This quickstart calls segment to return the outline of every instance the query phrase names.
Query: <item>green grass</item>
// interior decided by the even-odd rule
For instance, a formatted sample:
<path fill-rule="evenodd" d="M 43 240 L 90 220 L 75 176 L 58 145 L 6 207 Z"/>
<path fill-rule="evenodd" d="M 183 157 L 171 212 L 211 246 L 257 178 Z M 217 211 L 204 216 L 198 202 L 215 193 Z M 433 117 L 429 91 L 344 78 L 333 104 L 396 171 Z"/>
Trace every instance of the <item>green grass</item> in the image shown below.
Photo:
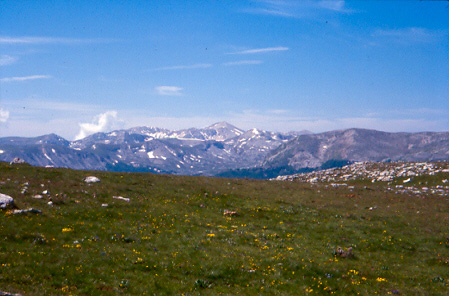
<path fill-rule="evenodd" d="M 352 183 L 355 187 L 351 192 L 348 188 L 326 188 L 325 184 L 315 185 L 285 182 L 155 175 L 140 173 L 109 173 L 37 168 L 25 165 L 11 166 L 0 162 L 0 192 L 14 197 L 16 205 L 22 209 L 31 207 L 42 210 L 43 214 L 10 215 L 7 211 L 0 212 L 0 290 L 28 295 L 215 295 L 376 295 L 396 294 L 405 295 L 449 295 L 449 201 L 447 197 L 427 196 L 423 198 L 385 192 L 386 184 L 369 185 L 372 190 L 365 189 L 366 183 L 359 181 Z M 343 258 L 335 255 L 336 247 L 353 248 L 353 257 Z M 41 194 L 43 190 L 50 190 L 54 205 L 47 205 L 48 199 L 32 199 L 33 194 Z M 89 185 L 83 182 L 83 177 L 96 175 L 102 182 Z M 447 178 L 449 174 L 441 174 L 422 180 L 436 183 Z M 224 216 L 224 210 L 236 211 L 238 216 Z M 130 198 L 130 202 L 113 199 L 112 195 Z M 29 183 L 27 194 L 20 194 L 25 182 Z"/>

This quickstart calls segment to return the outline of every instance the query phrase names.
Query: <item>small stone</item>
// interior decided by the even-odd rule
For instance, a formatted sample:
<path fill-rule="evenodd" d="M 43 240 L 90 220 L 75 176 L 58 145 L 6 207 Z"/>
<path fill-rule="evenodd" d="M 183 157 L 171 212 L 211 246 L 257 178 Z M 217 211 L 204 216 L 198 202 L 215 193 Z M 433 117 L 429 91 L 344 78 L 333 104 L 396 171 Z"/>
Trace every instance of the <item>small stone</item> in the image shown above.
<path fill-rule="evenodd" d="M 335 255 L 344 258 L 352 257 L 354 256 L 352 251 L 353 249 L 354 248 L 350 247 L 346 249 L 344 249 L 340 247 L 339 246 L 335 252 Z"/>
<path fill-rule="evenodd" d="M 129 198 L 125 198 L 121 196 L 113 196 L 113 199 L 117 199 L 127 201 L 125 202 L 129 202 L 131 200 Z"/>
<path fill-rule="evenodd" d="M 104 207 L 108 207 L 108 204 L 103 204 L 100 206 Z"/>
<path fill-rule="evenodd" d="M 44 197 L 42 195 L 36 194 L 38 195 L 33 195 L 32 198 L 37 199 L 41 199 Z"/>
<path fill-rule="evenodd" d="M 239 215 L 236 211 L 232 211 L 225 209 L 223 213 L 224 216 L 228 216 L 231 217 L 235 216 L 239 216 Z"/>

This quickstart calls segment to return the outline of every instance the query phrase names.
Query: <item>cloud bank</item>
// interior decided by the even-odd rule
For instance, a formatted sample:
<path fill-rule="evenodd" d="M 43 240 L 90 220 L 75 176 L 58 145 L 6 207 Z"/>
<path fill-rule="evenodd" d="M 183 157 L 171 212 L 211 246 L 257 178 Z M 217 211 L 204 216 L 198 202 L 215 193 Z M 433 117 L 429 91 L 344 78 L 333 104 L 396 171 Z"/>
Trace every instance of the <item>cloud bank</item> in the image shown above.
<path fill-rule="evenodd" d="M 79 140 L 84 138 L 92 134 L 100 132 L 104 132 L 112 130 L 121 126 L 123 122 L 117 118 L 117 111 L 108 111 L 98 115 L 94 117 L 92 123 L 79 123 L 80 129 L 79 133 L 75 138 L 75 140 Z"/>

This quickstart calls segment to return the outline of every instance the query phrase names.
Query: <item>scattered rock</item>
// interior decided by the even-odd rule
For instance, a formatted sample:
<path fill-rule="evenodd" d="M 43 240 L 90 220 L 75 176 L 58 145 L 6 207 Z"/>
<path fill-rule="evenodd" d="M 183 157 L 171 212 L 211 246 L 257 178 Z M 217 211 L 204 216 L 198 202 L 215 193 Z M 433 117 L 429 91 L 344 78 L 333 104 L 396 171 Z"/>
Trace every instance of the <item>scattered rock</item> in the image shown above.
<path fill-rule="evenodd" d="M 104 207 L 108 207 L 108 204 L 103 204 L 100 206 Z"/>
<path fill-rule="evenodd" d="M 131 201 L 130 200 L 129 198 L 125 198 L 121 196 L 113 196 L 113 199 L 123 200 L 127 202 Z"/>
<path fill-rule="evenodd" d="M 10 165 L 15 164 L 22 164 L 26 162 L 24 160 L 17 157 L 13 159 L 10 163 Z"/>
<path fill-rule="evenodd" d="M 94 176 L 89 176 L 85 178 L 84 181 L 84 182 L 89 183 L 95 183 L 100 182 L 100 179 Z"/>
<path fill-rule="evenodd" d="M 36 194 L 38 195 L 33 195 L 32 198 L 37 199 L 41 199 L 44 197 L 42 195 Z"/>
<path fill-rule="evenodd" d="M 285 181 L 292 181 L 316 184 L 319 182 L 325 183 L 326 188 L 331 186 L 335 188 L 347 185 L 341 182 L 360 180 L 369 180 L 373 183 L 380 182 L 400 182 L 405 185 L 388 186 L 387 191 L 392 191 L 398 194 L 419 195 L 428 195 L 449 196 L 449 186 L 445 186 L 449 181 L 448 179 L 443 179 L 439 185 L 430 186 L 426 183 L 418 187 L 411 186 L 407 187 L 407 183 L 412 183 L 413 179 L 418 176 L 432 176 L 438 173 L 445 173 L 449 172 L 449 162 L 440 161 L 438 162 L 395 162 L 387 163 L 359 162 L 339 168 L 335 168 L 311 172 L 284 176 L 280 176 L 270 180 Z M 396 180 L 396 178 L 404 178 L 401 180 Z"/>
<path fill-rule="evenodd" d="M 15 207 L 14 203 L 14 199 L 12 197 L 5 194 L 0 193 L 0 207 L 1 209 L 5 209 L 9 207 Z"/>

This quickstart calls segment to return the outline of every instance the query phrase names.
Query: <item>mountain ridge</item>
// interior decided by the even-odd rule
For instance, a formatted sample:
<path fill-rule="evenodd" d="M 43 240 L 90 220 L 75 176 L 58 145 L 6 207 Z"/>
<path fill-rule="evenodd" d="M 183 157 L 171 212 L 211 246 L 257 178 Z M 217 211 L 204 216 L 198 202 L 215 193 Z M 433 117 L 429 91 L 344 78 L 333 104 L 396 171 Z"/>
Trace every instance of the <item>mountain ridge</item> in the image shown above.
<path fill-rule="evenodd" d="M 135 171 L 186 175 L 227 176 L 271 178 L 281 174 L 309 171 L 331 166 L 360 161 L 418 161 L 449 160 L 449 132 L 394 133 L 365 129 L 354 128 L 314 134 L 297 132 L 282 133 L 261 130 L 253 128 L 245 131 L 225 122 L 219 122 L 205 128 L 193 128 L 177 130 L 143 126 L 108 132 L 99 132 L 75 141 L 68 141 L 57 135 L 52 134 L 31 138 L 14 137 L 0 138 L 0 160 L 9 161 L 18 156 L 34 166 L 47 166 L 116 171 Z"/>

